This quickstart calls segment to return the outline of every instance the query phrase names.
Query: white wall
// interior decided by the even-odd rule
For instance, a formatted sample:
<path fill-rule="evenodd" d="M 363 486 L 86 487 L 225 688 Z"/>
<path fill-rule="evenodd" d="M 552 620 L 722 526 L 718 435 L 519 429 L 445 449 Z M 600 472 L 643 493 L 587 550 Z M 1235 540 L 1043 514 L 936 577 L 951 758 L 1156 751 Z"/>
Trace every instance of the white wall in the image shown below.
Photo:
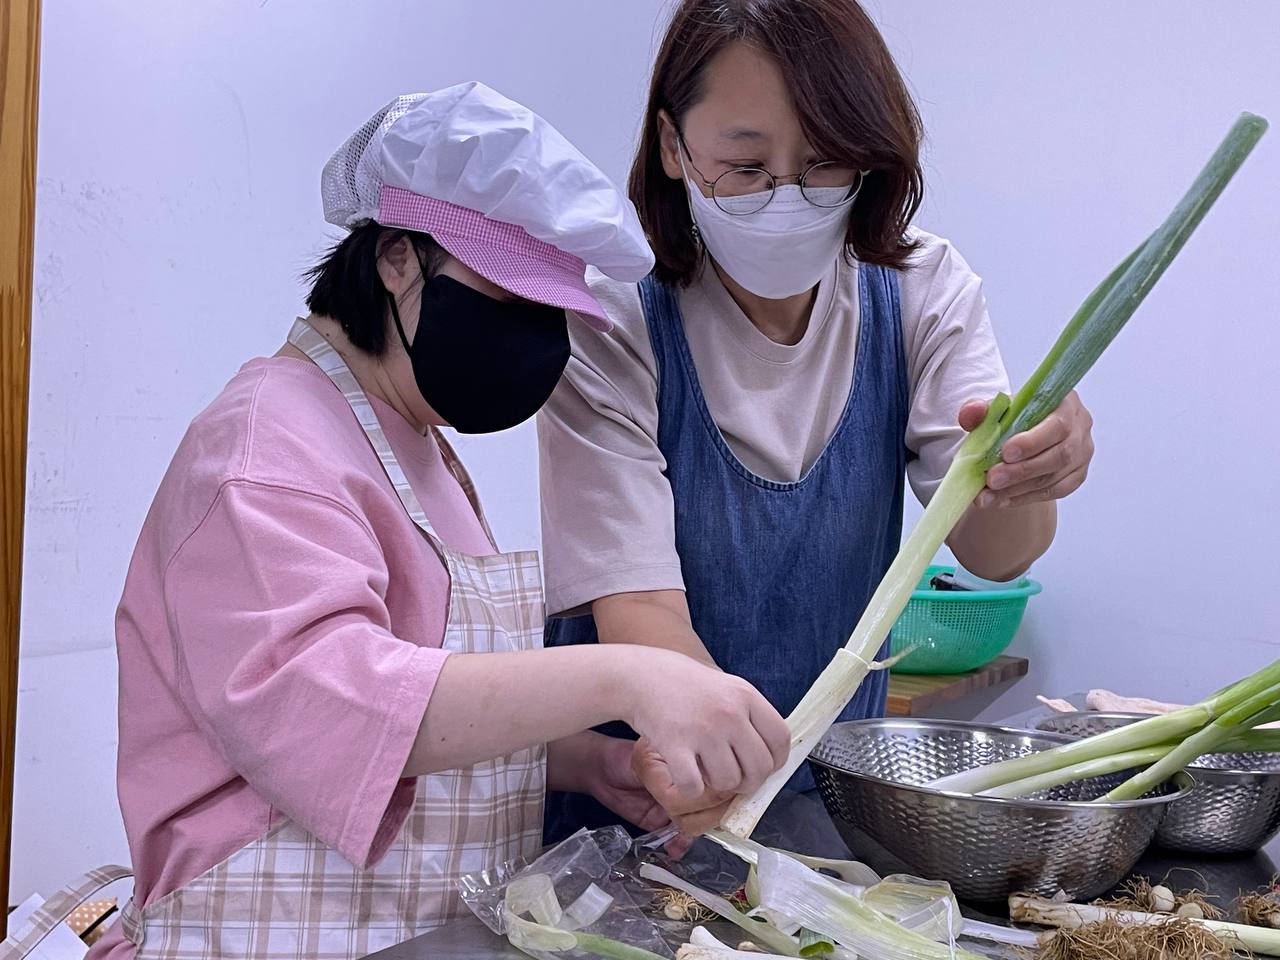
<path fill-rule="evenodd" d="M 1086 488 L 1062 505 L 1058 541 L 1034 571 L 1046 591 L 1033 601 L 1015 648 L 1031 657 L 1032 673 L 982 714 L 992 720 L 1024 708 L 1037 692 L 1060 694 L 1101 686 L 1176 700 L 1193 699 L 1280 655 L 1280 612 L 1265 584 L 1275 553 L 1280 467 L 1280 376 L 1280 259 L 1275 244 L 1280 222 L 1280 134 L 1273 128 L 1113 347 L 1080 387 L 1096 418 L 1097 456 Z M 880 3 L 889 39 L 919 98 L 929 133 L 929 200 L 920 219 L 957 243 L 985 281 L 990 308 L 1015 386 L 1029 374 L 1086 293 L 1167 214 L 1241 109 L 1280 121 L 1280 5 L 1249 3 L 1090 3 L 1052 5 Z"/>
<path fill-rule="evenodd" d="M 345 135 L 393 94 L 479 78 L 538 109 L 616 178 L 624 176 L 662 3 L 516 0 L 342 3 L 335 0 L 231 0 L 213 5 L 104 0 L 45 5 L 42 62 L 35 319 L 13 897 L 52 888 L 89 865 L 127 857 L 114 796 L 114 661 L 111 620 L 130 550 L 156 484 L 186 424 L 244 359 L 276 348 L 299 305 L 298 275 L 332 236 L 320 219 L 318 167 Z M 1017 644 L 1032 655 L 1035 673 L 992 709 L 1008 713 L 1034 694 L 1106 685 L 1177 698 L 1220 684 L 1270 655 L 1279 621 L 1267 585 L 1277 481 L 1277 331 L 1280 134 L 1273 132 L 1083 391 L 1098 420 L 1099 461 L 1086 491 L 1064 508 L 1061 537 L 1036 574 L 1047 583 Z M 930 198 L 920 222 L 956 241 L 982 275 L 1014 380 L 1026 374 L 1085 292 L 1165 214 L 1240 108 L 1280 118 L 1280 7 L 1241 0 L 1027 5 L 880 0 L 872 5 L 919 98 L 928 124 Z M 463 445 L 502 540 L 512 548 L 537 542 L 532 430 L 510 435 Z"/>

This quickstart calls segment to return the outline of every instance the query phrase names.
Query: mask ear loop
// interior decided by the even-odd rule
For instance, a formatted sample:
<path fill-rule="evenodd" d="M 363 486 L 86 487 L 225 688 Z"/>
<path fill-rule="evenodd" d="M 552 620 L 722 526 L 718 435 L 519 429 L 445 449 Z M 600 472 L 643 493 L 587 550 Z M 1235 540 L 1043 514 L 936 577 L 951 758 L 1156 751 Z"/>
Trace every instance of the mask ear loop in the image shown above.
<path fill-rule="evenodd" d="M 412 356 L 410 344 L 402 324 L 395 296 L 384 287 L 388 302 L 396 328 L 407 356 Z M 414 252 L 415 258 L 419 264 L 421 281 L 424 289 L 428 281 L 426 266 L 423 262 L 416 244 L 411 237 L 407 237 Z"/>
<path fill-rule="evenodd" d="M 678 148 L 677 155 L 681 170 L 684 185 L 686 189 L 686 203 L 689 210 L 691 225 L 691 235 L 695 243 L 700 249 L 704 246 L 694 210 L 693 202 L 689 191 L 696 188 L 689 177 L 684 162 L 684 154 L 685 148 L 681 134 L 677 130 L 676 135 Z"/>

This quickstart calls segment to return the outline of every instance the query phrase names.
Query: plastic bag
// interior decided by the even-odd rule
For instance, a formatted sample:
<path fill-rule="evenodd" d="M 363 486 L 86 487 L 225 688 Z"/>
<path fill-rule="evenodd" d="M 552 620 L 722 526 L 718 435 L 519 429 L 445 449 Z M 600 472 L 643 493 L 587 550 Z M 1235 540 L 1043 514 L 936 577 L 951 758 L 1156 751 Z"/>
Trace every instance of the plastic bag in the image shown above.
<path fill-rule="evenodd" d="M 941 943 L 952 943 L 963 932 L 965 921 L 949 884 L 942 881 L 930 881 L 903 875 L 891 875 L 862 893 L 862 901 L 907 928 Z"/>
<path fill-rule="evenodd" d="M 609 952 L 608 948 L 623 945 L 666 958 L 674 957 L 655 924 L 640 910 L 624 886 L 623 875 L 615 868 L 631 848 L 631 839 L 620 826 L 594 831 L 581 830 L 528 864 L 518 861 L 464 877 L 460 884 L 461 899 L 492 932 L 507 937 L 515 947 L 540 960 L 564 960 L 593 957 Z"/>
<path fill-rule="evenodd" d="M 826 936 L 861 955 L 879 960 L 939 960 L 971 955 L 956 946 L 955 924 L 960 920 L 958 906 L 945 885 L 925 884 L 920 896 L 912 896 L 901 913 L 918 925 L 913 929 L 871 905 L 854 891 L 858 889 L 815 872 L 794 859 L 767 849 L 759 854 L 758 865 L 761 905 L 771 913 Z M 902 893 L 892 896 L 893 888 L 881 885 L 881 897 L 903 903 Z M 913 878 L 898 878 L 895 883 L 912 882 Z M 940 941 L 929 934 L 941 935 Z"/>

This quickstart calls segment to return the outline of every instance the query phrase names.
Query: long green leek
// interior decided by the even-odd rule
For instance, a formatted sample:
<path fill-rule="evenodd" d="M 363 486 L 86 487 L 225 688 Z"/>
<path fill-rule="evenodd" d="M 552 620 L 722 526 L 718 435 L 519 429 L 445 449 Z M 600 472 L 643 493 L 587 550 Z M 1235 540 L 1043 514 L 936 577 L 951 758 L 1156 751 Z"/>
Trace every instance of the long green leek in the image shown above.
<path fill-rule="evenodd" d="M 1114 270 L 1082 304 L 1040 366 L 1012 399 L 1002 395 L 994 399 L 982 424 L 968 436 L 920 520 L 890 566 L 849 639 L 788 718 L 792 746 L 786 764 L 752 795 L 740 797 L 731 805 L 722 826 L 731 833 L 748 837 L 768 806 L 845 707 L 872 666 L 873 659 L 932 558 L 984 486 L 986 471 L 999 460 L 1005 441 L 1039 423 L 1062 402 L 1123 327 L 1247 157 L 1268 126 L 1264 118 L 1242 113 L 1191 187 L 1164 223 Z M 1149 741 L 1148 747 L 1171 738 Z"/>
<path fill-rule="evenodd" d="M 1017 796 L 1081 778 L 1143 765 L 1140 761 L 1105 769 L 1117 756 L 1164 747 L 1163 756 L 1145 755 L 1148 768 L 1112 792 L 1106 800 L 1137 798 L 1198 757 L 1236 738 L 1256 723 L 1269 721 L 1269 711 L 1280 699 L 1280 660 L 1275 660 L 1252 675 L 1221 690 L 1200 703 L 1047 750 L 961 772 L 934 781 L 928 786 L 951 792 L 1005 796 Z M 1023 791 L 1019 784 L 1029 782 L 1033 789 Z"/>

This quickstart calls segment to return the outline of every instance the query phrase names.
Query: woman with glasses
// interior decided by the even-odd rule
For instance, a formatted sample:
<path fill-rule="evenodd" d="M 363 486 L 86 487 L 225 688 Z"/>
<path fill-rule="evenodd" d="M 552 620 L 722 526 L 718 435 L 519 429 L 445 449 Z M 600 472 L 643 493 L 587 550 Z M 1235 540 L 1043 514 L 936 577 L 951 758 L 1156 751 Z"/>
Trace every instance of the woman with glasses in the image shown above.
<path fill-rule="evenodd" d="M 591 287 L 617 325 L 608 337 L 575 336 L 568 372 L 539 419 L 550 644 L 631 643 L 676 650 L 749 680 L 786 715 L 849 635 L 900 543 L 905 482 L 923 503 L 935 490 L 965 434 L 982 420 L 988 399 L 1009 387 L 978 279 L 950 242 L 911 226 L 923 193 L 918 112 L 878 30 L 854 0 L 683 0 L 673 14 L 657 57 L 629 190 L 658 261 L 652 275 L 635 285 L 593 276 Z M 1081 486 L 1092 455 L 1091 418 L 1074 393 L 1041 426 L 1010 441 L 982 492 L 947 542 L 961 564 L 975 577 L 1002 582 L 1019 576 L 1051 545 L 1058 500 Z M 548 838 L 616 819 L 590 799 L 558 794 L 548 800 Z M 871 672 L 841 719 L 883 714 L 887 675 Z M 710 794 L 688 806 L 704 822 L 721 798 Z M 802 769 L 791 785 L 808 790 L 812 774 Z"/>

